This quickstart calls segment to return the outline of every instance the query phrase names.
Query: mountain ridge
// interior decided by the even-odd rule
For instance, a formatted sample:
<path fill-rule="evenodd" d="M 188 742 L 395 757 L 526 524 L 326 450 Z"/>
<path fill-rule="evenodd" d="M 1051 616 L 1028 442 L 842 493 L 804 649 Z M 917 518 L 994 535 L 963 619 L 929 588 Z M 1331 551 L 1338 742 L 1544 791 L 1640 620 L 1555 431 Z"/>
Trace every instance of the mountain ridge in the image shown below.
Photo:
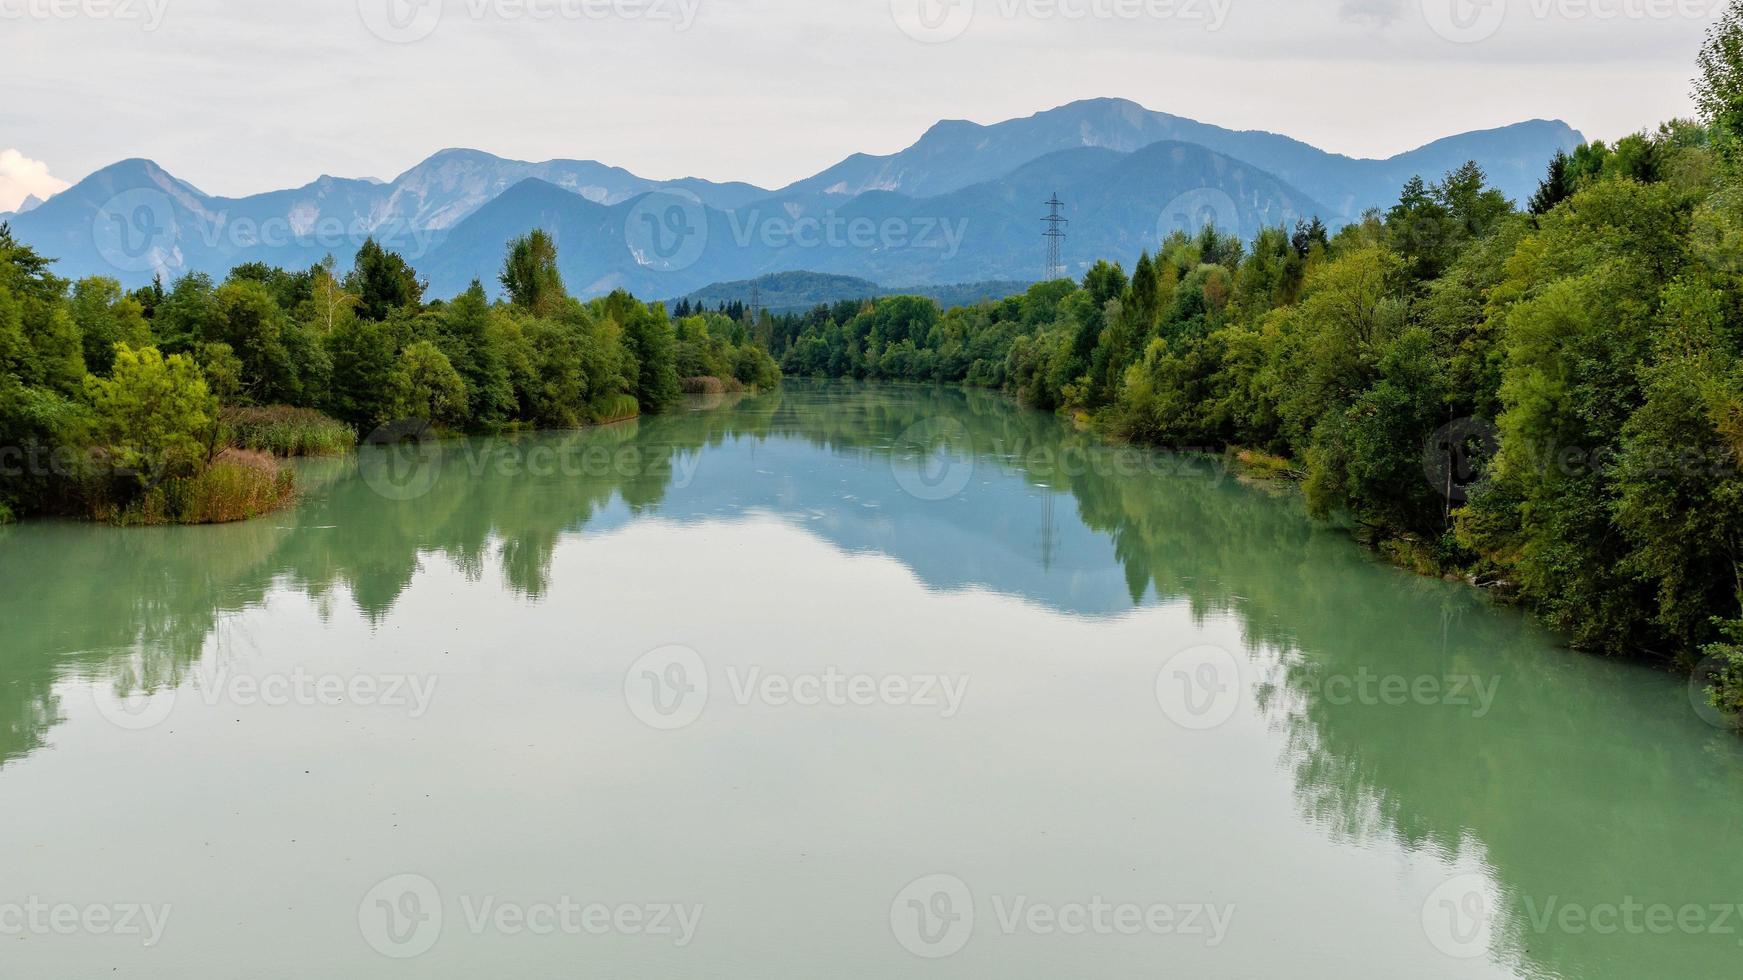
<path fill-rule="evenodd" d="M 1554 151 L 1576 145 L 1581 135 L 1560 121 L 1540 120 L 1449 136 L 1385 159 L 1358 159 L 1324 151 L 1290 137 L 1257 130 L 1232 130 L 1146 108 L 1126 99 L 1090 99 L 991 124 L 944 118 L 895 154 L 854 153 L 817 174 L 776 189 L 696 178 L 656 181 L 592 159 L 512 160 L 467 147 L 445 147 L 387 181 L 323 175 L 303 185 L 238 197 L 210 195 L 144 157 L 116 161 L 32 208 L 4 216 L 23 240 L 60 259 L 62 275 L 109 275 L 129 283 L 194 270 L 220 275 L 243 260 L 306 267 L 330 253 L 347 263 L 365 237 L 374 237 L 415 263 L 433 261 L 432 282 L 493 280 L 503 242 L 546 214 L 569 223 L 566 247 L 587 253 L 589 278 L 600 289 L 635 283 L 669 296 L 694 286 L 800 269 L 899 283 L 933 283 L 938 275 L 965 276 L 961 281 L 1031 279 L 1040 203 L 1056 189 L 1076 208 L 1070 242 L 1079 255 L 1125 259 L 1159 239 L 1162 213 L 1183 199 L 1194 220 L 1210 217 L 1246 238 L 1261 224 L 1318 216 L 1335 227 L 1392 202 L 1411 175 L 1432 179 L 1474 158 L 1495 184 L 1516 201 L 1528 196 Z M 632 203 L 650 194 L 668 195 L 677 208 L 705 216 L 715 243 L 743 235 L 747 222 L 763 232 L 826 222 L 891 220 L 965 229 L 967 257 L 884 247 L 816 250 L 803 261 L 757 242 L 739 243 L 737 256 L 715 256 L 704 280 L 677 282 L 672 269 L 652 283 L 647 258 L 634 256 L 624 228 L 599 227 L 602 214 L 646 223 Z M 535 189 L 491 207 L 529 179 L 606 210 L 594 213 Z M 454 237 L 489 233 L 493 238 L 459 243 Z"/>

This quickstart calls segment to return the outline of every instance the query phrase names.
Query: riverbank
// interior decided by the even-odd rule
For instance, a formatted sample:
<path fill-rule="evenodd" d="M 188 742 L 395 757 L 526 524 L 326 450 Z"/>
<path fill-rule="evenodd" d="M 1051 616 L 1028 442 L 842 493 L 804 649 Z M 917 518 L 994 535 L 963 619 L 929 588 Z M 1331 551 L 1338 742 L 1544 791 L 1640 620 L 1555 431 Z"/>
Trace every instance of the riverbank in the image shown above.
<path fill-rule="evenodd" d="M 133 473 L 100 475 L 83 482 L 90 519 L 122 526 L 148 526 L 221 524 L 254 519 L 287 508 L 297 500 L 296 472 L 282 461 L 304 457 L 339 456 L 352 452 L 358 442 L 356 432 L 349 426 L 312 409 L 283 406 L 229 406 L 219 410 L 207 458 L 172 469 L 166 460 L 158 471 L 141 477 Z"/>
<path fill-rule="evenodd" d="M 1431 541 L 1407 532 L 1390 532 L 1345 511 L 1317 510 L 1308 498 L 1309 465 L 1252 447 L 1227 444 L 1217 449 L 1188 450 L 1150 443 L 1118 434 L 1104 417 L 1080 411 L 1053 411 L 1060 422 L 1110 445 L 1122 445 L 1155 452 L 1188 452 L 1209 457 L 1240 482 L 1298 496 L 1309 504 L 1310 518 L 1343 527 L 1355 544 L 1392 566 L 1419 576 L 1459 583 L 1501 605 L 1522 609 L 1558 633 L 1571 650 L 1600 657 L 1609 651 L 1584 643 L 1554 622 L 1508 575 L 1505 567 L 1474 551 L 1462 551 L 1454 541 Z M 1669 670 L 1687 678 L 1706 677 L 1712 709 L 1743 733 L 1743 631 L 1728 633 L 1724 641 L 1704 646 L 1690 656 L 1668 658 L 1643 649 L 1630 651 L 1626 659 Z M 943 386 L 990 392 L 1032 411 L 1046 411 L 1024 403 L 1020 395 L 1000 389 L 957 382 L 943 382 Z M 1426 474 L 1414 473 L 1413 478 L 1427 482 Z M 1449 518 L 1448 539 L 1455 533 Z"/>

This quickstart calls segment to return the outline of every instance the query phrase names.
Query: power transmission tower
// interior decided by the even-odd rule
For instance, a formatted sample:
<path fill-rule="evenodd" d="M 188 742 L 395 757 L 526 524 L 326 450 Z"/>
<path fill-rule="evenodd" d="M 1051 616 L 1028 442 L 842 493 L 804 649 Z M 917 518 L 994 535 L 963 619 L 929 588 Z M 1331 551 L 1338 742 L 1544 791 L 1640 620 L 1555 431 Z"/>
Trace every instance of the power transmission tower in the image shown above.
<path fill-rule="evenodd" d="M 1047 260 L 1045 281 L 1051 281 L 1065 277 L 1065 271 L 1061 255 L 1061 247 L 1066 234 L 1062 226 L 1069 224 L 1069 220 L 1061 216 L 1062 203 L 1055 192 L 1047 203 L 1050 210 L 1049 215 L 1041 219 L 1049 227 L 1043 234 L 1047 241 Z"/>

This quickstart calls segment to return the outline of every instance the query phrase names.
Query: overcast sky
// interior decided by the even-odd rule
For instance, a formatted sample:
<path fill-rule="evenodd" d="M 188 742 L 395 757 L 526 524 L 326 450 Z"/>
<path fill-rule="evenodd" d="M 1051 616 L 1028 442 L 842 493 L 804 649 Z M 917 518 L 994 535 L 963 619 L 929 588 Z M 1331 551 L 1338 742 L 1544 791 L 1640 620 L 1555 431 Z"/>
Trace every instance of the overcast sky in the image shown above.
<path fill-rule="evenodd" d="M 520 159 L 593 158 L 657 179 L 691 175 L 780 186 L 856 152 L 900 150 L 941 117 L 993 122 L 1088 97 L 1115 96 L 1223 126 L 1275 130 L 1351 156 L 1386 156 L 1451 133 L 1538 117 L 1564 119 L 1591 137 L 1611 138 L 1689 111 L 1688 82 L 1704 30 L 1724 4 L 1713 0 L 421 0 L 0 0 L 0 209 L 125 157 L 146 156 L 210 193 L 235 195 L 303 184 L 321 174 L 391 178 L 443 146 L 469 146 Z"/>

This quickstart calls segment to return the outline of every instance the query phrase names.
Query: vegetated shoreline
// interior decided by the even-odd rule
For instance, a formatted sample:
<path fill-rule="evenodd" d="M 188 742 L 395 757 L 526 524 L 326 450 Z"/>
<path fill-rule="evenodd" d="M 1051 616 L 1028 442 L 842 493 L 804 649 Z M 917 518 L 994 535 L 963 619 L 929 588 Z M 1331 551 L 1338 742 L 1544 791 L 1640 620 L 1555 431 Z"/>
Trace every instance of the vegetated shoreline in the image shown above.
<path fill-rule="evenodd" d="M 209 495 L 201 489 L 222 480 L 228 466 L 256 470 L 263 474 L 258 485 L 273 488 L 263 497 L 258 491 L 237 506 L 215 507 L 203 503 L 172 510 L 185 516 L 176 519 L 148 493 L 145 503 L 80 518 L 66 518 L 123 527 L 179 527 L 208 526 L 254 520 L 293 508 L 303 497 L 293 468 L 287 465 L 292 459 L 352 456 L 360 446 L 373 443 L 368 437 L 359 437 L 354 429 L 315 410 L 285 406 L 225 406 L 219 413 L 228 444 L 215 452 L 191 489 L 165 490 L 166 496 L 178 493 L 203 500 Z M 511 428 L 485 433 L 438 429 L 440 440 L 463 439 L 478 435 L 503 436 L 527 433 L 578 432 L 636 421 L 646 415 L 632 399 L 574 426 Z M 756 394 L 757 387 L 709 376 L 684 379 L 684 396 L 697 402 L 722 394 Z M 427 432 L 427 425 L 419 423 L 417 430 Z"/>
<path fill-rule="evenodd" d="M 1452 567 L 1424 557 L 1425 544 L 1406 535 L 1386 535 L 1381 528 L 1361 523 L 1345 510 L 1318 520 L 1348 534 L 1351 544 L 1383 565 L 1401 573 L 1463 585 L 1498 608 L 1523 614 L 1558 638 L 1566 649 L 1583 655 L 1622 660 L 1676 676 L 1690 676 L 1691 671 L 1673 661 L 1651 656 L 1648 650 L 1624 657 L 1577 643 L 1566 631 L 1547 621 L 1506 578 L 1484 578 L 1481 564 Z M 957 381 L 877 380 L 862 383 L 899 388 L 942 387 L 995 394 L 1022 410 L 1052 416 L 1059 425 L 1070 426 L 1097 439 L 1107 446 L 1134 448 L 1138 451 L 1206 459 L 1240 482 L 1257 490 L 1283 492 L 1307 503 L 1303 485 L 1308 476 L 1299 463 L 1255 448 L 1229 443 L 1217 449 L 1156 445 L 1111 433 L 1089 413 L 1049 411 L 1025 403 L 1018 394 L 998 388 Z M 800 376 L 800 380 L 829 382 L 842 380 L 823 376 Z M 1738 718 L 1739 733 L 1743 735 L 1743 718 Z M 1303 520 L 1315 520 L 1303 513 Z"/>
<path fill-rule="evenodd" d="M 702 391 L 778 384 L 780 370 L 746 315 L 681 307 L 677 317 L 622 290 L 585 302 L 567 293 L 557 269 L 555 241 L 538 229 L 509 243 L 499 280 L 508 297 L 492 301 L 479 281 L 453 299 L 425 299 L 426 285 L 403 257 L 366 240 L 348 272 L 330 258 L 304 271 L 240 264 L 221 283 L 194 271 L 126 293 L 114 278 L 68 280 L 53 273 L 54 260 L 19 242 L 0 221 L 0 521 L 38 515 L 80 517 L 118 524 L 199 524 L 244 520 L 283 508 L 293 499 L 294 476 L 277 459 L 342 452 L 366 432 L 374 443 L 441 433 L 565 429 L 659 413 L 681 399 L 680 378 L 694 378 Z"/>

